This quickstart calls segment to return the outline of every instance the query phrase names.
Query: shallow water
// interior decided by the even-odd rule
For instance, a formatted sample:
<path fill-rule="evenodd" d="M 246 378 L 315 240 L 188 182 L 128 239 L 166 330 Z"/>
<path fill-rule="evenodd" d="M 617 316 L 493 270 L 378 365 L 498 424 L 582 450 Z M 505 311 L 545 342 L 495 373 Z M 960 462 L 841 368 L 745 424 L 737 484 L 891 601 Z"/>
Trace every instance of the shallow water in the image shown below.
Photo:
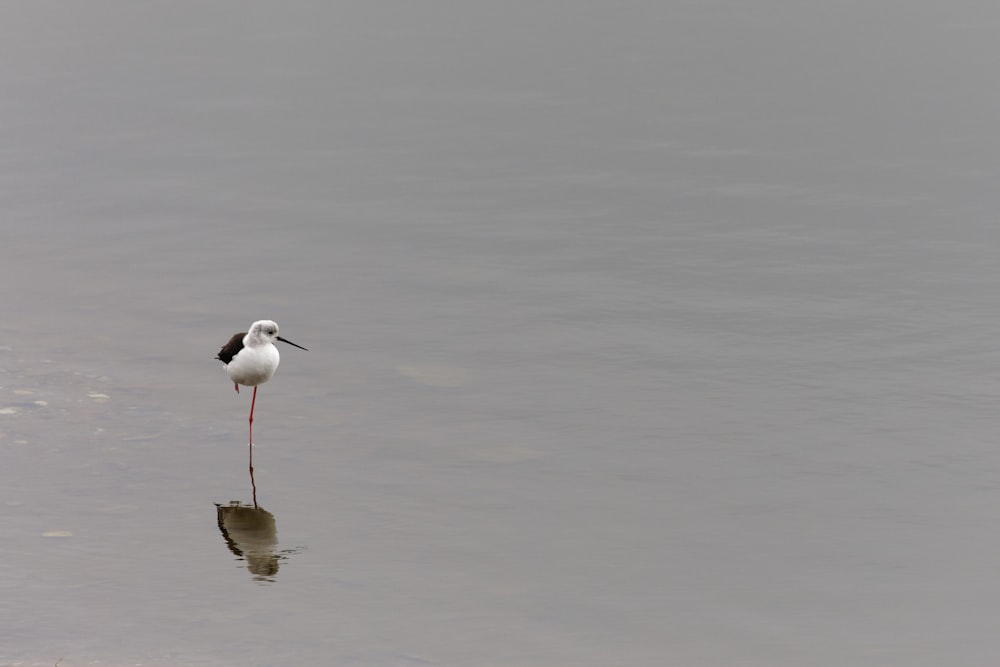
<path fill-rule="evenodd" d="M 995 225 L 1000 14 L 995 10 L 839 3 L 821 10 L 779 3 L 555 8 L 330 5 L 89 3 L 81 6 L 23 5 L 0 23 L 0 197 L 3 212 L 0 269 L 6 315 L 0 323 L 0 515 L 6 547 L 0 566 L 0 664 L 121 665 L 896 665 L 985 664 L 996 653 L 999 457 L 994 442 L 1000 229 Z M 234 393 L 214 355 L 231 334 L 267 317 L 309 353 L 283 346 L 281 369 L 259 392 L 254 425 L 258 514 L 236 514 L 252 500 L 246 449 L 249 392 Z"/>

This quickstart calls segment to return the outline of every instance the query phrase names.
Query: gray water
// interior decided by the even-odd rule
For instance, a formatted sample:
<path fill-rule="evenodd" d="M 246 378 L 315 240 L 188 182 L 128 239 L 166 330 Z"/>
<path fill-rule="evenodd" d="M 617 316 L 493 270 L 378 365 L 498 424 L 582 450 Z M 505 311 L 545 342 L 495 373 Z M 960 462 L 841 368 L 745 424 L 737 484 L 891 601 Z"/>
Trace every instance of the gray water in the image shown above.
<path fill-rule="evenodd" d="M 1000 207 L 1000 10 L 984 4 L 913 2 L 476 3 L 241 3 L 9 3 L 0 22 L 0 531 L 0 663 L 22 665 L 751 666 L 988 665 L 1000 651 L 1000 449 L 997 445 Z M 309 352 L 283 347 L 281 369 L 258 393 L 254 429 L 258 515 L 236 516 L 253 498 L 246 462 L 249 391 L 236 395 L 214 355 L 230 335 L 266 317 Z"/>

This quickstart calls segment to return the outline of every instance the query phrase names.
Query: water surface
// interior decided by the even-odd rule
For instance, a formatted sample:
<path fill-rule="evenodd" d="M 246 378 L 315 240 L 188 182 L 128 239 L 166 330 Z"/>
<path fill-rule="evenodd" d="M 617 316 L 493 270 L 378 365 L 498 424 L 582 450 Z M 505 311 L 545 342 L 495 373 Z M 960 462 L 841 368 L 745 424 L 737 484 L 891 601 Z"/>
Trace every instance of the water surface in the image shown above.
<path fill-rule="evenodd" d="M 1000 460 L 995 443 L 995 342 L 1000 323 L 997 208 L 1000 13 L 961 4 L 837 3 L 823 9 L 772 2 L 572 7 L 229 3 L 97 4 L 16 6 L 0 24 L 0 186 L 4 317 L 0 325 L 0 515 L 6 547 L 0 570 L 0 663 L 31 665 L 271 665 L 896 665 L 985 664 L 997 653 Z M 278 375 L 260 389 L 255 416 L 255 478 L 261 513 L 235 516 L 253 498 L 246 468 L 248 392 L 234 393 L 214 355 L 232 333 L 268 317 L 310 352 L 284 347 Z"/>

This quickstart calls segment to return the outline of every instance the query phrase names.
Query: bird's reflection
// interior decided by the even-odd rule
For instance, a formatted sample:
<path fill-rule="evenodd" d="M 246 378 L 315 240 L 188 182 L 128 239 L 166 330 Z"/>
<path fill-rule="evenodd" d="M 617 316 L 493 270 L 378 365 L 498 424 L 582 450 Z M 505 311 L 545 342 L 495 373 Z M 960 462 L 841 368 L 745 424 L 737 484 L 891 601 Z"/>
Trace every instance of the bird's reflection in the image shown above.
<path fill-rule="evenodd" d="M 227 505 L 216 504 L 218 526 L 227 545 L 231 552 L 246 562 L 247 568 L 257 581 L 273 581 L 279 569 L 279 563 L 295 550 L 278 551 L 276 523 L 274 516 L 269 512 L 259 507 L 232 501 Z"/>

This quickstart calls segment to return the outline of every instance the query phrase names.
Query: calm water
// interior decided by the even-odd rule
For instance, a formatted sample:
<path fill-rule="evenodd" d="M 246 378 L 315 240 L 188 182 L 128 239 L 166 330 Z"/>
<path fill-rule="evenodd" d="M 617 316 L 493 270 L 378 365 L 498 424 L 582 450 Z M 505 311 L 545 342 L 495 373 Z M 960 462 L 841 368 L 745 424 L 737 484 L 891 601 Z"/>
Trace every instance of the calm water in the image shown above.
<path fill-rule="evenodd" d="M 0 322 L 0 664 L 59 665 L 702 666 L 984 665 L 1000 651 L 1000 462 L 998 405 L 1000 105 L 1000 10 L 956 3 L 831 3 L 823 10 L 773 2 L 463 6 L 442 4 L 104 3 L 11 5 L 0 23 L 0 264 L 4 316 Z M 280 371 L 259 393 L 255 417 L 257 514 L 238 509 L 253 499 L 246 468 L 249 392 L 234 393 L 214 355 L 232 333 L 268 317 L 309 353 L 285 346 Z"/>

